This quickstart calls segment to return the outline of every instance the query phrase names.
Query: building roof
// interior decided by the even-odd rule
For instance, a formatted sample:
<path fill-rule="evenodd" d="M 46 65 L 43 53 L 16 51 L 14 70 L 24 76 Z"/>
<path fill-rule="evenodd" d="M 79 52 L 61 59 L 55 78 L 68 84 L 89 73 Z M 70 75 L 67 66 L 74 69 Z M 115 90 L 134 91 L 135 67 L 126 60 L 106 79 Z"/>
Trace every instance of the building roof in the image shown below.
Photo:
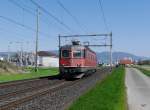
<path fill-rule="evenodd" d="M 39 51 L 38 54 L 38 56 L 46 56 L 44 57 L 48 56 L 52 56 L 57 57 L 57 55 L 49 51 Z"/>
<path fill-rule="evenodd" d="M 122 64 L 126 64 L 124 65 L 129 64 L 133 64 L 133 61 L 129 59 L 122 59 L 122 61 L 121 59 L 119 63 Z"/>

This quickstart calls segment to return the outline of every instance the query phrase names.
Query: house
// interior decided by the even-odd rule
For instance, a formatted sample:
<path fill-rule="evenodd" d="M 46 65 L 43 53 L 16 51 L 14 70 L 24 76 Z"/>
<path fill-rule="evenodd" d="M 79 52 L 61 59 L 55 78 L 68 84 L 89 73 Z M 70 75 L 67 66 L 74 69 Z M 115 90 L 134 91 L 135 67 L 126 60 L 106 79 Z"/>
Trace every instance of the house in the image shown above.
<path fill-rule="evenodd" d="M 46 67 L 59 67 L 59 60 L 58 56 L 55 55 L 55 54 L 48 51 L 39 51 L 38 54 L 38 58 L 37 62 L 39 66 Z"/>
<path fill-rule="evenodd" d="M 132 59 L 130 58 L 123 58 L 125 59 L 121 59 L 119 62 L 119 64 L 124 65 L 132 65 L 134 63 Z"/>

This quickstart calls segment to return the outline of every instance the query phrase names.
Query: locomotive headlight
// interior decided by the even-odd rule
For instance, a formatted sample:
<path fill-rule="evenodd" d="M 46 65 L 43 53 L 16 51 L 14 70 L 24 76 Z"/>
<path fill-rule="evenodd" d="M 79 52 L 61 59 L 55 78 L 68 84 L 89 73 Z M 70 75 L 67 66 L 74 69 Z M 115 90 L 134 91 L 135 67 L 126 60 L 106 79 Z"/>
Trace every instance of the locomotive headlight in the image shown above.
<path fill-rule="evenodd" d="M 77 64 L 77 67 L 81 67 L 81 64 Z"/>
<path fill-rule="evenodd" d="M 65 64 L 61 64 L 60 66 L 65 66 Z"/>

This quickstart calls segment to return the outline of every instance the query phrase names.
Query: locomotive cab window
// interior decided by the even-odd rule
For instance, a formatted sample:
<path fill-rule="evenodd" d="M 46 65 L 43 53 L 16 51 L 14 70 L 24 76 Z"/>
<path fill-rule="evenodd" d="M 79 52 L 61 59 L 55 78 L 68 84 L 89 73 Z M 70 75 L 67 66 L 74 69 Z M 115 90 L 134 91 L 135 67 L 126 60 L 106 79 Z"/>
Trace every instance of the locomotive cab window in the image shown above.
<path fill-rule="evenodd" d="M 62 50 L 62 57 L 67 58 L 70 56 L 69 50 Z"/>
<path fill-rule="evenodd" d="M 84 56 L 84 51 L 80 50 L 77 50 L 73 51 L 73 57 L 76 58 L 83 58 Z"/>

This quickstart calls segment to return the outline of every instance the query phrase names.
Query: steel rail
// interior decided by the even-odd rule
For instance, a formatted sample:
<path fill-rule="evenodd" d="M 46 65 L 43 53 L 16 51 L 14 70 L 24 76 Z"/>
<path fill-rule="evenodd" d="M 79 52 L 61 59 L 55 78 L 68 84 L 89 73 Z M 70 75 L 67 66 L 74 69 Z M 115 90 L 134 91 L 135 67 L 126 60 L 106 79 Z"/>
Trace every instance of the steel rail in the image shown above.
<path fill-rule="evenodd" d="M 42 90 L 32 94 L 19 99 L 12 102 L 10 102 L 1 106 L 0 105 L 0 110 L 8 110 L 12 108 L 16 107 L 21 104 L 29 101 L 34 99 L 35 98 L 39 97 L 46 94 L 50 92 L 53 92 L 61 88 L 63 88 L 69 85 L 70 84 L 72 83 L 70 83 L 65 81 L 61 83 L 60 83 L 49 88 L 42 89 Z"/>
<path fill-rule="evenodd" d="M 12 96 L 18 95 L 22 95 L 28 92 L 33 91 L 37 91 L 44 88 L 51 86 L 51 85 L 47 83 L 45 84 L 41 84 L 35 87 L 30 86 L 32 87 L 28 87 L 24 89 L 19 90 L 5 94 L 0 95 L 0 100 L 7 99 Z M 61 83 L 59 81 L 55 83 Z"/>

